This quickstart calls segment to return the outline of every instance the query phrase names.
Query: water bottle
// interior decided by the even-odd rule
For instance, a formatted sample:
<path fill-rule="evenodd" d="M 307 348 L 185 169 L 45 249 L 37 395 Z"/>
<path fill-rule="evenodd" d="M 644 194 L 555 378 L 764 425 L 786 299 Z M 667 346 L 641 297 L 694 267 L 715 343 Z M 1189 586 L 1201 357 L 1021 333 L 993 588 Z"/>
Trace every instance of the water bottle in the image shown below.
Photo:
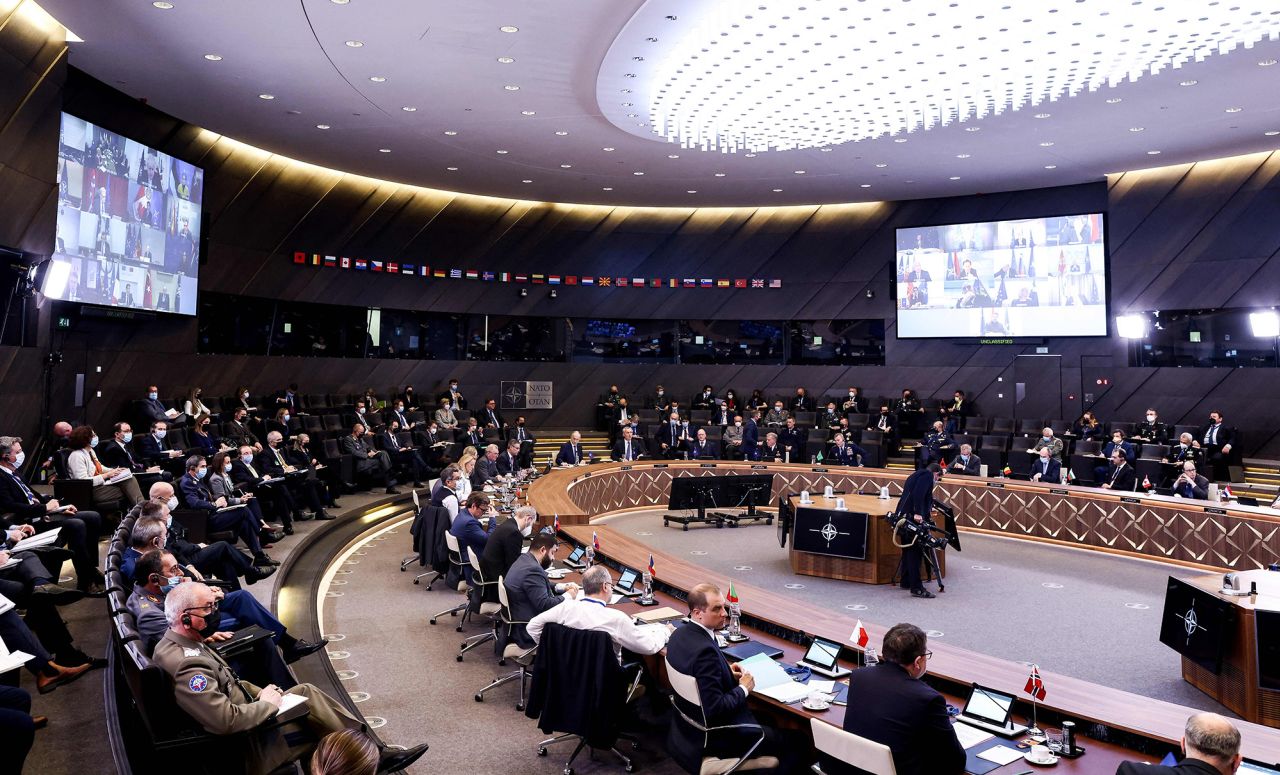
<path fill-rule="evenodd" d="M 585 568 L 593 567 L 595 555 L 594 547 L 588 543 L 584 557 Z"/>
<path fill-rule="evenodd" d="M 873 645 L 868 645 L 864 650 L 864 667 L 871 667 L 877 665 L 879 661 L 878 653 L 876 649 Z"/>
<path fill-rule="evenodd" d="M 728 639 L 732 641 L 741 640 L 742 636 L 740 626 L 740 606 L 738 602 L 729 603 Z"/>
<path fill-rule="evenodd" d="M 643 590 L 640 602 L 647 605 L 653 602 L 652 575 L 646 570 L 642 575 L 642 580 Z"/>

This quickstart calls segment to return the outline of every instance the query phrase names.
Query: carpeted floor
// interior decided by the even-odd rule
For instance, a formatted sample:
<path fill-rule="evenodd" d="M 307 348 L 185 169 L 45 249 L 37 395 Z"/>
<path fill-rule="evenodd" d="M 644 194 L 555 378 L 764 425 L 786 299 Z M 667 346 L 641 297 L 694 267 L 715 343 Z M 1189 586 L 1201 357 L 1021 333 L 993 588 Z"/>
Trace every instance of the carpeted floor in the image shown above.
<path fill-rule="evenodd" d="M 946 592 L 931 600 L 915 599 L 896 587 L 868 585 L 792 574 L 785 550 L 778 547 L 775 526 L 748 525 L 738 528 L 691 527 L 688 532 L 662 526 L 659 510 L 606 517 L 605 524 L 664 551 L 712 570 L 710 581 L 726 585 L 729 579 L 741 580 L 846 614 L 852 623 L 858 618 L 884 625 L 905 621 L 918 625 L 942 641 L 1009 660 L 1036 662 L 1041 668 L 1161 700 L 1228 714 L 1226 709 L 1181 679 L 1179 655 L 1158 641 L 1166 578 L 1197 575 L 1183 567 L 977 534 L 962 534 L 962 552 L 947 551 Z"/>

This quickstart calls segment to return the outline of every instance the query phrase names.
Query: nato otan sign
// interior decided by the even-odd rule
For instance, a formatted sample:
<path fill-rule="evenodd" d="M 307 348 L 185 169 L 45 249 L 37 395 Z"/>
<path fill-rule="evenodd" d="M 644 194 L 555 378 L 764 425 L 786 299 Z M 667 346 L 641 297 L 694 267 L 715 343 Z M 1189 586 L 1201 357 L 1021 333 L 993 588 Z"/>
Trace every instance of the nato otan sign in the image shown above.
<path fill-rule="evenodd" d="M 553 383 L 549 381 L 502 381 L 501 386 L 501 405 L 503 409 L 553 409 Z"/>

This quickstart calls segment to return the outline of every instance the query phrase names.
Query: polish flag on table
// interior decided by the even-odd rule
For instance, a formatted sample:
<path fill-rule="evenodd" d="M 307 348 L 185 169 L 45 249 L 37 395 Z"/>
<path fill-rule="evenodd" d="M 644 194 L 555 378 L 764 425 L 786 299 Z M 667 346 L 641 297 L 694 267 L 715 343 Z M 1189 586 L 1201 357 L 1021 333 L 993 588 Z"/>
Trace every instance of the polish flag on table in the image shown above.
<path fill-rule="evenodd" d="M 1024 687 L 1024 692 L 1029 694 L 1039 701 L 1043 701 L 1046 695 L 1046 691 L 1042 680 L 1038 670 L 1038 666 L 1033 664 L 1026 684 Z"/>
<path fill-rule="evenodd" d="M 865 648 L 870 643 L 870 638 L 868 633 L 860 619 L 856 623 L 850 640 L 861 648 Z"/>

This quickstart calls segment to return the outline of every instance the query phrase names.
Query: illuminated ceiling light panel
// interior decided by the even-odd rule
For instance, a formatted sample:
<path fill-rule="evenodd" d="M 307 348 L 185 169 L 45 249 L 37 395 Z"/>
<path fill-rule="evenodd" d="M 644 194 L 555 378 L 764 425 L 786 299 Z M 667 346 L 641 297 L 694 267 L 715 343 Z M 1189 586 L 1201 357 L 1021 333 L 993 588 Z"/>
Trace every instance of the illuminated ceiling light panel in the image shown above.
<path fill-rule="evenodd" d="M 1067 3 L 1011 3 L 1006 0 L 913 0 L 876 4 L 838 0 L 809 0 L 802 4 L 769 0 L 744 3 L 733 0 L 646 0 L 612 44 L 597 76 L 597 96 L 603 112 L 617 127 L 644 136 L 608 96 L 627 83 L 659 135 L 686 148 L 732 152 L 803 149 L 912 133 L 1038 106 L 1138 80 L 1280 36 L 1274 0 L 1237 0 L 1231 3 L 1197 3 L 1193 14 L 1183 4 L 1149 0 L 1077 0 Z M 660 44 L 645 41 L 659 27 L 663 32 Z M 644 62 L 635 61 L 643 45 Z M 678 23 L 663 20 L 674 13 Z"/>

